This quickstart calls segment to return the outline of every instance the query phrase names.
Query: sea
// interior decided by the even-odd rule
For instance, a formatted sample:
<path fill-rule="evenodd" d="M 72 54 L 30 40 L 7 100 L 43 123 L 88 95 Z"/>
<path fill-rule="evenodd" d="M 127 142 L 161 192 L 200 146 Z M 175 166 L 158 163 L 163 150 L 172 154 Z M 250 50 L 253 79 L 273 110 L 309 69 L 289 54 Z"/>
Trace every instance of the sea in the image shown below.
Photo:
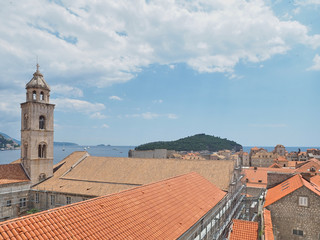
<path fill-rule="evenodd" d="M 128 157 L 128 151 L 135 148 L 135 146 L 82 146 L 77 145 L 73 146 L 54 146 L 54 164 L 56 164 L 75 151 L 86 151 L 92 156 L 96 156 L 119 157 Z M 6 150 L 4 151 L 0 151 L 0 164 L 7 164 L 20 158 L 20 150 Z M 311 148 L 320 148 L 319 147 L 286 147 L 287 152 L 297 151 L 302 150 L 300 151 L 305 151 Z M 275 146 L 257 146 L 258 148 L 262 147 L 269 151 L 269 152 L 273 150 Z M 243 149 L 244 151 L 249 153 L 251 148 L 255 146 L 244 146 Z"/>

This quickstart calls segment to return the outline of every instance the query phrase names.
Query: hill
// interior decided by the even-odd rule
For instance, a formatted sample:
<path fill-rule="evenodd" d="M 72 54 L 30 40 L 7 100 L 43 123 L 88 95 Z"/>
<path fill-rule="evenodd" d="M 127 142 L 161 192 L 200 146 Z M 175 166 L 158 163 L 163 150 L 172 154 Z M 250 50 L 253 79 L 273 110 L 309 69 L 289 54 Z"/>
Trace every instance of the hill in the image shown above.
<path fill-rule="evenodd" d="M 241 145 L 233 141 L 223 138 L 208 135 L 204 134 L 196 134 L 198 135 L 191 136 L 174 141 L 165 141 L 153 142 L 140 145 L 134 149 L 137 150 L 146 150 L 163 149 L 181 151 L 198 151 L 207 150 L 213 152 L 226 149 L 239 151 L 242 147 Z"/>
<path fill-rule="evenodd" d="M 0 149 L 13 149 L 20 146 L 18 143 L 11 139 L 6 137 L 1 134 L 0 135 Z"/>

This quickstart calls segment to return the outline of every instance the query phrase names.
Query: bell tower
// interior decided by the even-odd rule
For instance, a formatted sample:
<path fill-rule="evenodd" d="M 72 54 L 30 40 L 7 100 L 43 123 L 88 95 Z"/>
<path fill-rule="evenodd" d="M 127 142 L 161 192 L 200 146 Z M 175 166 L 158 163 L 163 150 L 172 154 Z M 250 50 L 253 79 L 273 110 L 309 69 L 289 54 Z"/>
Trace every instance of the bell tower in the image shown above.
<path fill-rule="evenodd" d="M 24 168 L 31 180 L 32 184 L 35 184 L 53 175 L 53 140 L 54 128 L 53 124 L 54 114 L 54 104 L 49 104 L 50 88 L 44 79 L 43 75 L 39 72 L 39 66 L 37 63 L 37 69 L 32 78 L 26 85 L 26 102 L 21 103 L 21 162 Z"/>

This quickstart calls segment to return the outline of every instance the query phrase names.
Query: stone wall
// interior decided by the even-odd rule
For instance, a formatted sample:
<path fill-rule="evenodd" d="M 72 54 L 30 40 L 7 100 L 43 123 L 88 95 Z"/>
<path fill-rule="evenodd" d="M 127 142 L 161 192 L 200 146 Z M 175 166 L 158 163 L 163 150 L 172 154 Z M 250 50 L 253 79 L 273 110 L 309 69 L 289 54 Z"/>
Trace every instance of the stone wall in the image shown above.
<path fill-rule="evenodd" d="M 164 149 L 156 149 L 154 150 L 148 150 L 144 151 L 132 150 L 129 151 L 128 156 L 132 158 L 154 158 L 163 159 L 170 158 L 168 157 L 176 151 Z"/>
<path fill-rule="evenodd" d="M 29 194 L 30 184 L 29 182 L 27 183 L 2 184 L 0 188 L 0 221 L 2 221 L 20 216 L 26 213 L 26 212 L 29 208 Z"/>
<path fill-rule="evenodd" d="M 267 175 L 267 189 L 271 188 L 290 178 L 295 175 L 294 173 L 290 173 L 272 172 L 268 172 Z"/>
<path fill-rule="evenodd" d="M 312 240 L 319 239 L 320 229 L 320 196 L 316 194 L 304 186 L 286 196 L 274 203 L 267 207 L 271 212 L 273 228 L 274 228 L 275 238 L 278 240 L 296 240 L 301 239 Z M 299 196 L 308 196 L 308 207 L 299 206 Z M 294 235 L 293 232 L 294 229 L 303 231 L 303 236 Z"/>

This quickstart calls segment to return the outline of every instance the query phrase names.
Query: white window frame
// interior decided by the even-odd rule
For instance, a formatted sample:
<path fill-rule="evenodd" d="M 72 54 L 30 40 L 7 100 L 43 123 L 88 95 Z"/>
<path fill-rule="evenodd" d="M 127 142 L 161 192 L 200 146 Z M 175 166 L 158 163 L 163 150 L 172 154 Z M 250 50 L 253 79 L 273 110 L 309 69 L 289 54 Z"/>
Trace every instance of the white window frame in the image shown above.
<path fill-rule="evenodd" d="M 39 203 L 39 193 L 36 193 L 35 196 L 35 203 Z"/>
<path fill-rule="evenodd" d="M 68 196 L 66 198 L 66 204 L 71 204 L 71 198 L 72 197 Z"/>
<path fill-rule="evenodd" d="M 299 196 L 299 206 L 309 207 L 308 206 L 308 197 L 304 196 Z"/>
<path fill-rule="evenodd" d="M 19 202 L 19 206 L 22 207 L 26 207 L 26 200 L 27 202 L 26 198 L 20 198 Z"/>
<path fill-rule="evenodd" d="M 6 205 L 6 207 L 8 207 L 12 206 L 12 200 L 7 200 Z"/>

